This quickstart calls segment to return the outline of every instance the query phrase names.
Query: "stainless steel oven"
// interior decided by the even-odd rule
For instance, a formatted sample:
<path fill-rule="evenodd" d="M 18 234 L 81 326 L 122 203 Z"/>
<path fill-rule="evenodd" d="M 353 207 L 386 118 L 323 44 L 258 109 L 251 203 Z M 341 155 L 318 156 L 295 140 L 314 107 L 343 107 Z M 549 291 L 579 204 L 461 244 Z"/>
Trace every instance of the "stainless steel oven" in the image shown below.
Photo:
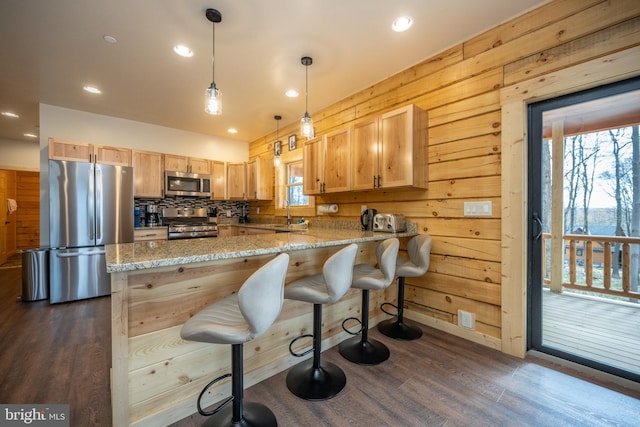
<path fill-rule="evenodd" d="M 208 210 L 205 208 L 165 208 L 163 211 L 163 224 L 168 225 L 168 236 L 169 240 L 210 237 L 218 237 L 218 231 L 216 217 L 208 217 Z"/>

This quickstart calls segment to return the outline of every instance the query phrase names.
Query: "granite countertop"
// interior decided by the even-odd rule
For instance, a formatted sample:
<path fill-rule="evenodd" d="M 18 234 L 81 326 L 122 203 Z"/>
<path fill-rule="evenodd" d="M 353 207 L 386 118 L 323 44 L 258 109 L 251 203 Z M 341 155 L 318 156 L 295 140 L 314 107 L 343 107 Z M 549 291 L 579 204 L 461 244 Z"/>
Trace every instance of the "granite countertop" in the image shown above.
<path fill-rule="evenodd" d="M 260 255 L 323 247 L 335 246 L 368 241 L 379 241 L 394 237 L 410 237 L 417 234 L 415 228 L 409 227 L 407 232 L 399 233 L 369 232 L 346 229 L 310 228 L 302 232 L 292 232 L 229 237 L 221 239 L 217 238 L 209 238 L 178 240 L 160 240 L 106 245 L 106 267 L 108 273 L 130 271 L 200 262 Z"/>

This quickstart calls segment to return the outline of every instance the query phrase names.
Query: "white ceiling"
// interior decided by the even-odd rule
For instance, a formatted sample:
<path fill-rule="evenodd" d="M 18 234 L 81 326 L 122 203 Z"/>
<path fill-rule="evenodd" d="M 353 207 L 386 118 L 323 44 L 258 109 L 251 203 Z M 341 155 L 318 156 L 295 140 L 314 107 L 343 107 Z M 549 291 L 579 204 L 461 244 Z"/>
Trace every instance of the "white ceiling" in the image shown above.
<path fill-rule="evenodd" d="M 0 138 L 25 141 L 24 132 L 37 132 L 39 102 L 242 141 L 251 141 L 276 129 L 275 114 L 283 115 L 280 127 L 299 120 L 305 109 L 304 87 L 305 70 L 299 59 L 306 54 L 314 59 L 309 69 L 309 113 L 314 112 L 547 1 L 541 0 L 3 0 L 0 4 L 0 111 L 13 111 L 21 116 L 17 120 L 0 116 Z M 212 23 L 205 18 L 204 10 L 216 7 L 223 15 L 222 23 L 215 24 L 215 82 L 223 94 L 223 115 L 214 117 L 204 113 L 204 94 L 212 79 Z M 415 23 L 406 33 L 393 33 L 390 27 L 393 19 L 404 14 L 413 16 Z M 178 43 L 187 44 L 196 54 L 190 59 L 178 57 L 171 48 Z M 89 95 L 81 89 L 86 83 L 102 88 L 103 95 Z M 296 88 L 302 96 L 290 100 L 284 94 L 288 88 Z M 117 38 L 116 45 L 103 41 L 104 34 Z M 231 127 L 239 129 L 235 136 L 226 131 Z"/>

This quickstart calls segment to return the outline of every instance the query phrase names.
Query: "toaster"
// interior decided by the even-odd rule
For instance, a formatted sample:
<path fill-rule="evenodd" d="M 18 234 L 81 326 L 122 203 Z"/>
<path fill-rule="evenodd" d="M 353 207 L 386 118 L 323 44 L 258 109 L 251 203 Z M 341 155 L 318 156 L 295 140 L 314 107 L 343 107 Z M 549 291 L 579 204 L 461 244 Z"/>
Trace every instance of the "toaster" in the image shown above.
<path fill-rule="evenodd" d="M 404 215 L 400 214 L 375 214 L 373 221 L 373 231 L 386 232 L 394 233 L 406 231 L 406 219 Z"/>

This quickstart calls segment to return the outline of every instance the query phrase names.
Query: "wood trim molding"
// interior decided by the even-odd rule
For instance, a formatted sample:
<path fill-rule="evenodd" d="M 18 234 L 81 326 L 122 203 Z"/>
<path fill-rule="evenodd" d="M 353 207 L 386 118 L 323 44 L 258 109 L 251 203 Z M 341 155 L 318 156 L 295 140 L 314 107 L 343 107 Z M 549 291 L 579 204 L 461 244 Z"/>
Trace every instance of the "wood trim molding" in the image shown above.
<path fill-rule="evenodd" d="M 629 78 L 640 75 L 640 45 L 622 51 L 506 87 L 501 90 L 502 122 L 502 155 L 501 176 L 502 212 L 501 250 L 502 284 L 502 352 L 519 357 L 525 357 L 527 342 L 527 239 L 527 152 L 526 148 L 527 132 L 527 104 Z"/>

